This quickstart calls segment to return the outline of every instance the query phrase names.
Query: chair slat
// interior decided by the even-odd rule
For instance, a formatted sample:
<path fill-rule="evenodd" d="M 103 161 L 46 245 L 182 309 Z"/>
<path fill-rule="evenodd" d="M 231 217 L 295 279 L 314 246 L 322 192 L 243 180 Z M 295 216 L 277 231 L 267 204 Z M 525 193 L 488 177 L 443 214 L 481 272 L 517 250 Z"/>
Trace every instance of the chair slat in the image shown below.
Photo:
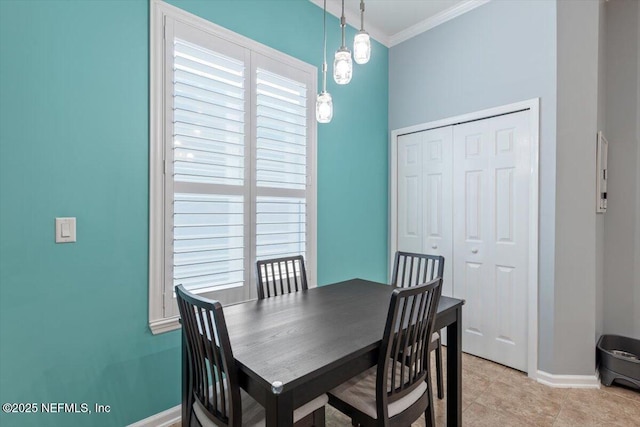
<path fill-rule="evenodd" d="M 261 260 L 257 262 L 257 274 L 258 298 L 263 299 L 308 289 L 305 265 L 303 256 L 299 255 L 297 256 L 266 260 Z"/>
<path fill-rule="evenodd" d="M 422 254 L 398 251 L 396 253 L 391 282 L 393 286 L 401 288 L 415 286 L 429 281 L 437 277 L 443 277 L 444 271 L 444 257 L 435 255 Z"/>
<path fill-rule="evenodd" d="M 287 280 L 287 292 L 290 293 L 292 292 L 291 283 L 291 273 L 289 269 L 289 263 L 288 261 L 284 261 L 283 263 L 285 268 L 285 276 Z M 295 288 L 295 281 L 294 283 L 294 290 Z"/>
<path fill-rule="evenodd" d="M 214 369 L 211 370 L 212 380 L 214 384 L 219 384 L 220 381 L 223 381 L 224 370 L 221 356 L 217 350 L 215 345 L 206 346 L 208 359 L 213 365 Z M 220 403 L 220 407 L 213 408 L 223 413 L 221 414 L 226 417 L 228 416 L 227 411 L 226 398 L 224 386 L 219 387 L 215 386 L 212 389 L 213 398 L 212 401 L 217 403 L 219 399 Z M 212 322 L 211 316 L 206 316 L 208 331 L 210 331 L 212 344 L 215 344 L 215 333 L 214 335 L 215 328 Z M 223 376 L 220 378 L 215 378 L 215 375 Z"/>

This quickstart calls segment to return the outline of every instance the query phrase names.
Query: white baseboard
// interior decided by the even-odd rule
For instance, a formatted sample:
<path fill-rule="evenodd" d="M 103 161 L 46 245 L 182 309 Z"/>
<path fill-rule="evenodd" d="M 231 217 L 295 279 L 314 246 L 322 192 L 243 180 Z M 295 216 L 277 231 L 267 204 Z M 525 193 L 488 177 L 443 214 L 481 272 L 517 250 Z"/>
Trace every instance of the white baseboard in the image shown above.
<path fill-rule="evenodd" d="M 538 370 L 536 378 L 538 382 L 551 387 L 560 388 L 600 388 L 599 376 L 597 371 L 592 375 L 557 375 Z"/>
<path fill-rule="evenodd" d="M 129 425 L 128 427 L 168 427 L 173 424 L 181 421 L 181 404 L 154 415 Z"/>

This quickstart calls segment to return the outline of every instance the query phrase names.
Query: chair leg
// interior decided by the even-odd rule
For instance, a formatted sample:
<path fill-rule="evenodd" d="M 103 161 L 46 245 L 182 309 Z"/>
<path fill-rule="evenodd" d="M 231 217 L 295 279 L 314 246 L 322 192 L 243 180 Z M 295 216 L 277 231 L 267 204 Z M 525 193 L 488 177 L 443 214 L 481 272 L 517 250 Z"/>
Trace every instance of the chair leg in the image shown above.
<path fill-rule="evenodd" d="M 312 425 L 315 427 L 325 427 L 325 406 L 322 406 L 322 407 L 316 410 L 312 413 Z"/>
<path fill-rule="evenodd" d="M 435 420 L 434 411 L 432 406 L 431 406 L 425 410 L 425 426 L 428 427 L 435 427 Z"/>
<path fill-rule="evenodd" d="M 437 387 L 437 392 L 438 398 L 442 400 L 444 397 L 443 371 L 442 362 L 442 349 L 441 340 L 440 337 L 437 341 L 436 356 L 436 365 Z"/>
<path fill-rule="evenodd" d="M 427 392 L 428 394 L 428 406 L 426 409 L 424 414 L 425 418 L 425 427 L 435 427 L 435 410 L 433 397 L 432 386 L 432 377 L 429 371 L 427 380 L 428 386 Z"/>

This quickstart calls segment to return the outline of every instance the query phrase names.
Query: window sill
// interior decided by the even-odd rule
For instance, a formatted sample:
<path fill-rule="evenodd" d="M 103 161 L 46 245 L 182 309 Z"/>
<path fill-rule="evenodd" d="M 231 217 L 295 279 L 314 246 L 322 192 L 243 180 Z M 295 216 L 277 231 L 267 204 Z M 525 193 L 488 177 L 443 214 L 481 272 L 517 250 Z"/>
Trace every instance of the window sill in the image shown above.
<path fill-rule="evenodd" d="M 148 323 L 152 333 L 155 335 L 175 330 L 180 329 L 181 326 L 179 320 L 179 315 L 171 318 L 152 320 Z"/>

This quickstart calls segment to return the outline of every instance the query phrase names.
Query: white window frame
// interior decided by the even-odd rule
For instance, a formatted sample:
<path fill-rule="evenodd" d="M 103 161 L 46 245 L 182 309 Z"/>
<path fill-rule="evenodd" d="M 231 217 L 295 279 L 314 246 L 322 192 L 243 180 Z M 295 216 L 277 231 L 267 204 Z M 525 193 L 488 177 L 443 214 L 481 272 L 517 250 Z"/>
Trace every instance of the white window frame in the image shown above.
<path fill-rule="evenodd" d="M 150 0 L 150 141 L 149 164 L 150 190 L 149 211 L 149 325 L 153 334 L 174 330 L 180 327 L 178 315 L 166 315 L 167 311 L 164 306 L 165 276 L 170 269 L 165 269 L 165 227 L 165 220 L 168 212 L 165 200 L 165 144 L 169 142 L 165 134 L 165 110 L 172 107 L 165 105 L 165 91 L 169 85 L 165 85 L 165 17 L 169 17 L 241 46 L 253 52 L 312 76 L 308 81 L 308 96 L 315 97 L 317 90 L 317 68 L 276 50 L 261 44 L 159 0 Z M 317 241 L 317 173 L 316 158 L 317 125 L 314 112 L 310 108 L 307 123 L 308 140 L 306 209 L 307 213 L 307 243 L 305 260 L 309 287 L 315 287 L 317 283 L 316 251 Z M 251 245 L 251 266 L 255 267 L 255 198 L 258 193 L 255 182 L 244 183 L 252 188 L 252 198 L 250 205 L 251 216 L 248 230 L 252 230 L 248 240 Z M 246 113 L 251 123 L 250 139 L 254 140 L 255 116 L 254 76 L 250 75 L 248 80 L 250 84 L 251 108 Z M 256 277 L 255 268 L 245 271 L 245 286 L 255 286 Z M 253 140 L 246 153 L 251 167 L 255 170 L 255 149 Z"/>

